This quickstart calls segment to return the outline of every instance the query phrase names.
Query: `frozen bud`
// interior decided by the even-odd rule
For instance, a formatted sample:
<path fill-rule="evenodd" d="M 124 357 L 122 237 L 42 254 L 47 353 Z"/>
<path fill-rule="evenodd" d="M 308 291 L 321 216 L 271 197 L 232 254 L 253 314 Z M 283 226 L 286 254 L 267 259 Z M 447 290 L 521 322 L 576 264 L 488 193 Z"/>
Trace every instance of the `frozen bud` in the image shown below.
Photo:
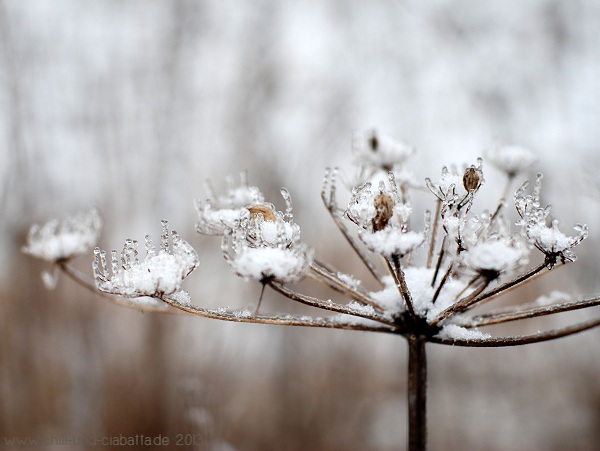
<path fill-rule="evenodd" d="M 161 237 L 161 244 L 158 254 L 150 237 L 146 236 L 146 257 L 142 260 L 137 259 L 137 241 L 127 240 L 121 254 L 121 266 L 117 257 L 117 253 L 113 250 L 111 261 L 111 270 L 109 271 L 106 261 L 106 253 L 98 248 L 94 250 L 95 258 L 93 264 L 93 270 L 97 288 L 104 292 L 129 297 L 139 297 L 143 296 L 158 297 L 166 295 L 171 295 L 179 291 L 183 279 L 193 271 L 199 264 L 198 255 L 191 245 L 178 235 L 175 231 L 171 231 L 171 249 L 168 242 L 168 223 L 163 220 L 163 233 Z"/>
<path fill-rule="evenodd" d="M 247 209 L 250 213 L 252 219 L 256 218 L 260 213 L 265 221 L 275 221 L 276 219 L 275 211 L 272 205 L 264 203 L 259 203 L 248 206 Z"/>
<path fill-rule="evenodd" d="M 375 214 L 372 220 L 373 228 L 374 231 L 379 231 L 385 228 L 389 221 L 393 217 L 394 202 L 392 198 L 389 194 L 381 192 L 375 196 L 374 200 Z"/>
<path fill-rule="evenodd" d="M 463 185 L 466 191 L 477 191 L 481 184 L 481 177 L 479 172 L 473 165 L 465 170 L 463 177 Z"/>
<path fill-rule="evenodd" d="M 86 212 L 81 212 L 73 216 L 49 221 L 41 226 L 37 225 L 32 226 L 27 237 L 27 244 L 21 249 L 24 253 L 49 261 L 65 260 L 88 252 L 97 244 L 102 228 L 102 220 L 97 209 L 92 209 Z"/>
<path fill-rule="evenodd" d="M 403 142 L 397 141 L 387 136 L 378 134 L 376 131 L 372 130 L 360 136 L 356 140 L 354 149 L 356 162 L 374 171 L 379 170 L 389 171 L 402 165 L 415 151 L 413 147 Z"/>
<path fill-rule="evenodd" d="M 248 211 L 245 207 L 249 205 L 261 204 L 264 200 L 264 196 L 257 187 L 248 185 L 247 175 L 244 171 L 240 177 L 240 184 L 236 186 L 231 178 L 226 179 L 228 188 L 224 194 L 216 195 L 213 189 L 209 182 L 207 182 L 207 191 L 208 195 L 206 200 L 196 200 L 195 205 L 199 218 L 196 228 L 199 233 L 211 235 L 222 235 L 225 229 L 232 228 L 237 221 L 248 215 Z"/>

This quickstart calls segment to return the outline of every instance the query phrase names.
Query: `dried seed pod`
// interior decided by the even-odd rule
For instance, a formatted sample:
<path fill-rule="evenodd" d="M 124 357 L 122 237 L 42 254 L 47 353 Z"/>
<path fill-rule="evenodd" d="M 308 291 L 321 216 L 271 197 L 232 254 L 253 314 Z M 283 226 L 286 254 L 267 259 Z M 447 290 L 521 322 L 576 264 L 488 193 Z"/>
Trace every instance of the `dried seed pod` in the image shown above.
<path fill-rule="evenodd" d="M 464 188 L 468 191 L 477 191 L 481 185 L 482 179 L 480 172 L 473 165 L 465 170 L 463 177 L 463 182 Z"/>
<path fill-rule="evenodd" d="M 256 218 L 258 214 L 262 215 L 265 221 L 275 221 L 276 217 L 275 212 L 273 207 L 267 204 L 254 204 L 247 207 L 247 208 L 250 213 L 252 219 Z"/>
<path fill-rule="evenodd" d="M 393 215 L 394 202 L 392 198 L 389 194 L 383 193 L 379 193 L 374 199 L 375 214 L 372 221 L 374 231 L 379 231 L 385 228 L 390 219 Z"/>
<path fill-rule="evenodd" d="M 368 139 L 368 143 L 370 148 L 373 152 L 377 152 L 377 151 L 379 147 L 379 140 L 375 131 L 372 131 Z"/>

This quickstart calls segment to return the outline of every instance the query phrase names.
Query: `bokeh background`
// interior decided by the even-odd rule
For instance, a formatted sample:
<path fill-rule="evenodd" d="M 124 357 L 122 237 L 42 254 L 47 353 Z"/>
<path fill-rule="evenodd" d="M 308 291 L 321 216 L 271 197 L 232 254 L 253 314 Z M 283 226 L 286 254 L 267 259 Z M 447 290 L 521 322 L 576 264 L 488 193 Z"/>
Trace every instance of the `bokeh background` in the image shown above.
<path fill-rule="evenodd" d="M 196 444 L 181 449 L 234 450 L 390 450 L 404 447 L 406 432 L 406 349 L 402 339 L 361 333 L 222 323 L 200 318 L 145 314 L 106 303 L 63 277 L 54 291 L 46 291 L 38 274 L 47 266 L 20 253 L 29 225 L 96 205 L 105 219 L 102 248 L 120 248 L 125 238 L 159 234 L 163 217 L 200 251 L 202 265 L 186 282 L 195 303 L 213 306 L 254 306 L 260 287 L 235 279 L 219 255 L 219 242 L 196 235 L 193 198 L 205 196 L 204 183 L 209 177 L 217 189 L 243 169 L 280 209 L 279 187 L 286 186 L 293 195 L 296 219 L 319 256 L 346 271 L 360 271 L 319 202 L 324 167 L 350 168 L 351 133 L 373 128 L 414 145 L 419 151 L 410 164 L 416 179 L 437 176 L 443 163 L 470 163 L 496 143 L 518 143 L 532 148 L 540 158 L 531 173 L 544 172 L 544 198 L 566 229 L 580 221 L 590 225 L 591 236 L 578 252 L 579 261 L 521 290 L 518 302 L 558 289 L 582 296 L 600 292 L 598 253 L 600 141 L 600 4 L 593 0 L 428 1 L 276 1 L 109 0 L 92 2 L 0 0 L 0 438 L 27 437 L 75 439 L 105 436 L 164 435 L 174 443 L 178 434 L 195 434 Z M 473 350 L 430 345 L 430 449 L 595 449 L 600 440 L 599 330 L 558 341 L 515 349 Z M 487 167 L 483 199 L 493 199 L 501 191 L 502 175 Z M 265 311 L 296 311 L 298 307 L 270 292 L 264 302 Z M 90 274 L 90 257 L 81 257 L 74 264 Z M 46 449 L 88 449 L 83 445 L 58 446 Z M 571 319 L 598 315 L 594 309 Z M 543 327 L 564 323 L 550 318 Z"/>

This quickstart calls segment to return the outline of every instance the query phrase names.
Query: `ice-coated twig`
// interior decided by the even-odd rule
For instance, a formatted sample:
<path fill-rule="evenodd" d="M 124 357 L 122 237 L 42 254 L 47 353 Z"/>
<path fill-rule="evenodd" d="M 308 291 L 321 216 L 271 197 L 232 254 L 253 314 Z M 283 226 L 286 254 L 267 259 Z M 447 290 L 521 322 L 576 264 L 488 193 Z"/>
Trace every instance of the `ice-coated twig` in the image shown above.
<path fill-rule="evenodd" d="M 396 327 L 395 323 L 379 314 L 370 306 L 358 306 L 354 307 L 338 304 L 331 301 L 324 301 L 320 299 L 300 293 L 290 289 L 282 284 L 277 282 L 270 282 L 269 284 L 272 289 L 290 299 L 310 306 L 339 313 L 356 316 L 385 324 L 389 326 Z"/>
<path fill-rule="evenodd" d="M 457 313 L 463 312 L 476 303 L 477 303 L 477 297 L 486 289 L 490 282 L 488 278 L 483 277 L 478 287 L 473 290 L 473 292 L 467 295 L 451 306 L 446 309 L 436 317 L 436 318 L 429 322 L 429 326 L 435 326 L 441 321 Z"/>
<path fill-rule="evenodd" d="M 504 337 L 498 337 L 479 339 L 443 338 L 434 335 L 428 339 L 430 342 L 445 345 L 471 347 L 501 347 L 518 346 L 552 340 L 564 337 L 585 331 L 600 326 L 600 319 L 596 319 L 569 326 L 548 331 L 527 335 Z"/>
<path fill-rule="evenodd" d="M 484 326 L 543 316 L 551 315 L 564 312 L 582 309 L 600 305 L 600 297 L 593 298 L 544 306 L 535 305 L 529 306 L 519 306 L 501 310 L 488 312 L 475 316 L 468 322 L 461 322 L 461 326 L 467 328 Z"/>
<path fill-rule="evenodd" d="M 139 302 L 133 299 L 111 295 L 98 290 L 94 282 L 89 278 L 73 267 L 67 261 L 59 261 L 57 264 L 61 271 L 73 281 L 101 298 L 114 304 L 124 307 L 130 308 L 144 312 L 153 312 L 160 313 L 179 314 L 183 312 L 160 303 Z"/>
<path fill-rule="evenodd" d="M 322 192 L 322 199 L 325 206 L 335 224 L 353 250 L 376 280 L 382 286 L 384 286 L 383 277 L 361 246 L 359 242 L 352 236 L 342 221 L 342 215 L 343 211 L 338 208 L 336 197 L 336 177 L 337 171 L 327 169 L 325 176 L 324 186 Z"/>
<path fill-rule="evenodd" d="M 208 309 L 189 304 L 184 304 L 167 296 L 163 296 L 162 300 L 169 305 L 184 312 L 203 317 L 228 321 L 237 322 L 293 326 L 315 327 L 339 329 L 395 333 L 394 327 L 383 324 L 343 321 L 336 317 L 326 317 L 298 316 L 289 315 L 281 316 L 276 316 L 254 315 L 250 310 L 234 311 L 230 311 L 226 308 Z"/>
<path fill-rule="evenodd" d="M 314 261 L 311 263 L 311 270 L 315 273 L 311 275 L 317 280 L 325 284 L 335 290 L 354 300 L 374 307 L 380 311 L 384 311 L 384 308 L 366 294 L 351 286 L 341 279 L 335 274 L 331 272 Z"/>

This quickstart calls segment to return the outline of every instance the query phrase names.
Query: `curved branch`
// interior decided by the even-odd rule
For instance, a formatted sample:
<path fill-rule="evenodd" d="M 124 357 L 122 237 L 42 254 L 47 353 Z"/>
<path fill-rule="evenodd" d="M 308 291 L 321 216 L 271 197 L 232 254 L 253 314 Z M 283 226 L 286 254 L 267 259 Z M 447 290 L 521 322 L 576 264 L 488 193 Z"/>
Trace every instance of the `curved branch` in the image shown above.
<path fill-rule="evenodd" d="M 575 325 L 534 334 L 510 337 L 497 337 L 486 339 L 474 339 L 470 340 L 462 339 L 442 338 L 434 336 L 429 338 L 430 342 L 438 344 L 468 347 L 502 347 L 517 346 L 547 341 L 575 334 L 600 326 L 600 319 L 597 319 Z"/>
<path fill-rule="evenodd" d="M 591 307 L 600 305 L 600 297 L 583 300 L 543 306 L 534 306 L 530 308 L 525 308 L 528 306 L 523 306 L 517 310 L 509 310 L 507 309 L 494 312 L 490 312 L 473 317 L 472 322 L 460 325 L 467 328 L 484 326 L 525 319 L 549 315 Z"/>
<path fill-rule="evenodd" d="M 341 304 L 334 303 L 330 301 L 326 301 L 299 293 L 292 290 L 277 282 L 270 282 L 268 285 L 276 291 L 292 300 L 314 307 L 335 312 L 363 318 L 382 323 L 393 328 L 394 330 L 397 329 L 397 325 L 391 320 L 384 317 L 374 312 L 370 313 L 357 310 Z"/>
<path fill-rule="evenodd" d="M 310 269 L 316 274 L 309 274 L 319 281 L 323 283 L 332 289 L 341 293 L 356 301 L 370 305 L 383 312 L 383 307 L 373 300 L 366 294 L 350 286 L 342 280 L 335 274 L 331 272 L 316 262 L 314 260 L 310 267 Z"/>
<path fill-rule="evenodd" d="M 207 309 L 191 305 L 186 305 L 167 297 L 162 297 L 161 300 L 173 307 L 187 313 L 208 318 L 234 322 L 294 326 L 330 328 L 339 329 L 394 333 L 394 328 L 382 325 L 380 326 L 356 323 L 344 322 L 337 318 L 313 317 L 304 316 L 296 317 L 290 315 L 282 316 L 253 316 L 251 312 L 230 312 L 224 309 Z"/>
<path fill-rule="evenodd" d="M 86 289 L 97 295 L 103 299 L 117 305 L 133 309 L 144 312 L 167 313 L 172 314 L 178 314 L 182 313 L 181 311 L 161 305 L 146 305 L 132 301 L 127 298 L 118 297 L 115 295 L 111 295 L 98 290 L 95 284 L 87 277 L 79 271 L 68 264 L 68 260 L 60 260 L 56 262 L 59 269 L 68 277 L 76 283 Z"/>

